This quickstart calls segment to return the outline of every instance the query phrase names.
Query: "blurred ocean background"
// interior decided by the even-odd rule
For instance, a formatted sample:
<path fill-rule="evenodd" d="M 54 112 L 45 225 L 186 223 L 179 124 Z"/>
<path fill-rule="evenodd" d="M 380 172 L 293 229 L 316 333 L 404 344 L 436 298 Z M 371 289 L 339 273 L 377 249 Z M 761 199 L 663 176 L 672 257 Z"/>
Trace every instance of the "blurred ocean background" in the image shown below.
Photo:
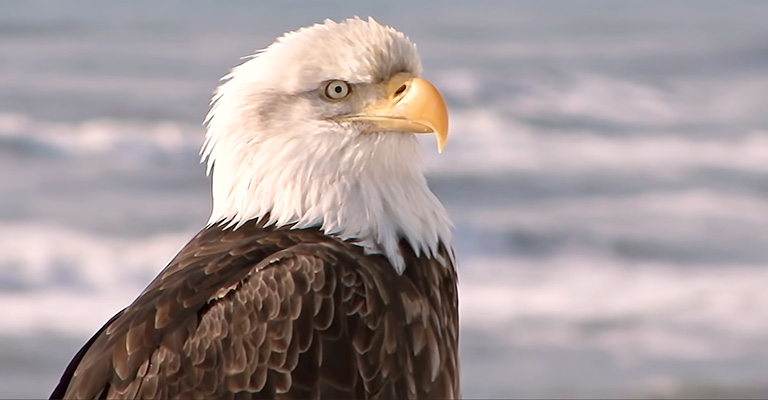
<path fill-rule="evenodd" d="M 429 181 L 455 220 L 461 282 L 463 387 L 465 398 L 514 397 L 768 397 L 768 1 L 570 1 L 278 2 L 157 2 L 143 0 L 130 2 L 0 1 L 0 398 L 46 398 L 72 355 L 111 315 L 129 303 L 206 221 L 210 206 L 209 182 L 198 159 L 207 104 L 219 78 L 242 57 L 264 47 L 283 32 L 326 19 L 370 15 L 407 33 L 419 46 L 427 77 L 442 89 L 451 109 L 451 140 L 444 154 L 437 155 L 433 137 L 423 138 Z"/>

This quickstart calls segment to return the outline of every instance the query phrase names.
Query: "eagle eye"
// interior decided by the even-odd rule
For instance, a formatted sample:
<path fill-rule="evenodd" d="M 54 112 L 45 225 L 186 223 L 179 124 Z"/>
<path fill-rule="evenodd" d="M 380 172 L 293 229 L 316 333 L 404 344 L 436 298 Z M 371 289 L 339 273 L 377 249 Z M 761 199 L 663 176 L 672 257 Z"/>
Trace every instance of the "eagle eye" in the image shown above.
<path fill-rule="evenodd" d="M 324 91 L 324 97 L 328 100 L 335 101 L 340 100 L 345 98 L 349 95 L 350 91 L 350 86 L 347 82 L 339 80 L 333 80 L 326 83 Z"/>

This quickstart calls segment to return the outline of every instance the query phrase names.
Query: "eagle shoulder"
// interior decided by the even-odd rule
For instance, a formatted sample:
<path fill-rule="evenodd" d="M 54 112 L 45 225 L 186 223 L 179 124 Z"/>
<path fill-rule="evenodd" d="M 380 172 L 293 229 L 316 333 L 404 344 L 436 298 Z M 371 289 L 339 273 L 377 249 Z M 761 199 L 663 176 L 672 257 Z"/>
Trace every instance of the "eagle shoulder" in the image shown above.
<path fill-rule="evenodd" d="M 421 280 L 436 278 L 425 274 L 445 275 L 448 270 L 433 261 L 411 254 L 409 262 L 427 264 L 413 266 L 413 276 L 397 274 L 384 256 L 365 255 L 361 248 L 312 230 L 269 229 L 254 222 L 236 229 L 208 228 L 198 233 L 131 305 L 114 317 L 82 348 L 65 372 L 51 398 L 267 397 L 300 398 L 375 398 L 458 397 L 458 364 L 457 360 L 458 316 L 446 315 L 441 301 L 455 302 L 455 271 L 431 283 Z"/>

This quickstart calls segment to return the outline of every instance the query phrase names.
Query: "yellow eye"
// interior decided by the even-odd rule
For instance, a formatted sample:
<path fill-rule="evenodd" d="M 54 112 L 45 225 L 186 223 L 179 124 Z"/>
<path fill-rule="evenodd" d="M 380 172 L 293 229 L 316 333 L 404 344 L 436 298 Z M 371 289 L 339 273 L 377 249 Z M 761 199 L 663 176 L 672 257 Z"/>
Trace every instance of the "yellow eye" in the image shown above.
<path fill-rule="evenodd" d="M 340 80 L 332 80 L 327 83 L 325 87 L 324 94 L 327 99 L 332 100 L 340 100 L 348 96 L 350 92 L 350 87 L 348 83 Z"/>

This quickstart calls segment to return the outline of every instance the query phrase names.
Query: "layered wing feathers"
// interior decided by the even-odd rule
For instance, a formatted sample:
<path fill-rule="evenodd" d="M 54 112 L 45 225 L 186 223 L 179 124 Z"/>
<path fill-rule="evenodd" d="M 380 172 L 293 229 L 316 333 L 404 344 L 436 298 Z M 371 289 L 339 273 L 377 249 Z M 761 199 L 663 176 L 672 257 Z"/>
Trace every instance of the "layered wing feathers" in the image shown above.
<path fill-rule="evenodd" d="M 416 257 L 406 244 L 402 244 L 408 267 L 404 276 L 397 275 L 385 257 L 365 255 L 361 249 L 313 230 L 270 229 L 253 222 L 235 230 L 211 227 L 201 231 L 131 305 L 107 323 L 75 357 L 51 398 L 454 398 L 459 396 L 457 351 L 458 333 L 456 278 L 454 270 L 425 257 Z"/>

